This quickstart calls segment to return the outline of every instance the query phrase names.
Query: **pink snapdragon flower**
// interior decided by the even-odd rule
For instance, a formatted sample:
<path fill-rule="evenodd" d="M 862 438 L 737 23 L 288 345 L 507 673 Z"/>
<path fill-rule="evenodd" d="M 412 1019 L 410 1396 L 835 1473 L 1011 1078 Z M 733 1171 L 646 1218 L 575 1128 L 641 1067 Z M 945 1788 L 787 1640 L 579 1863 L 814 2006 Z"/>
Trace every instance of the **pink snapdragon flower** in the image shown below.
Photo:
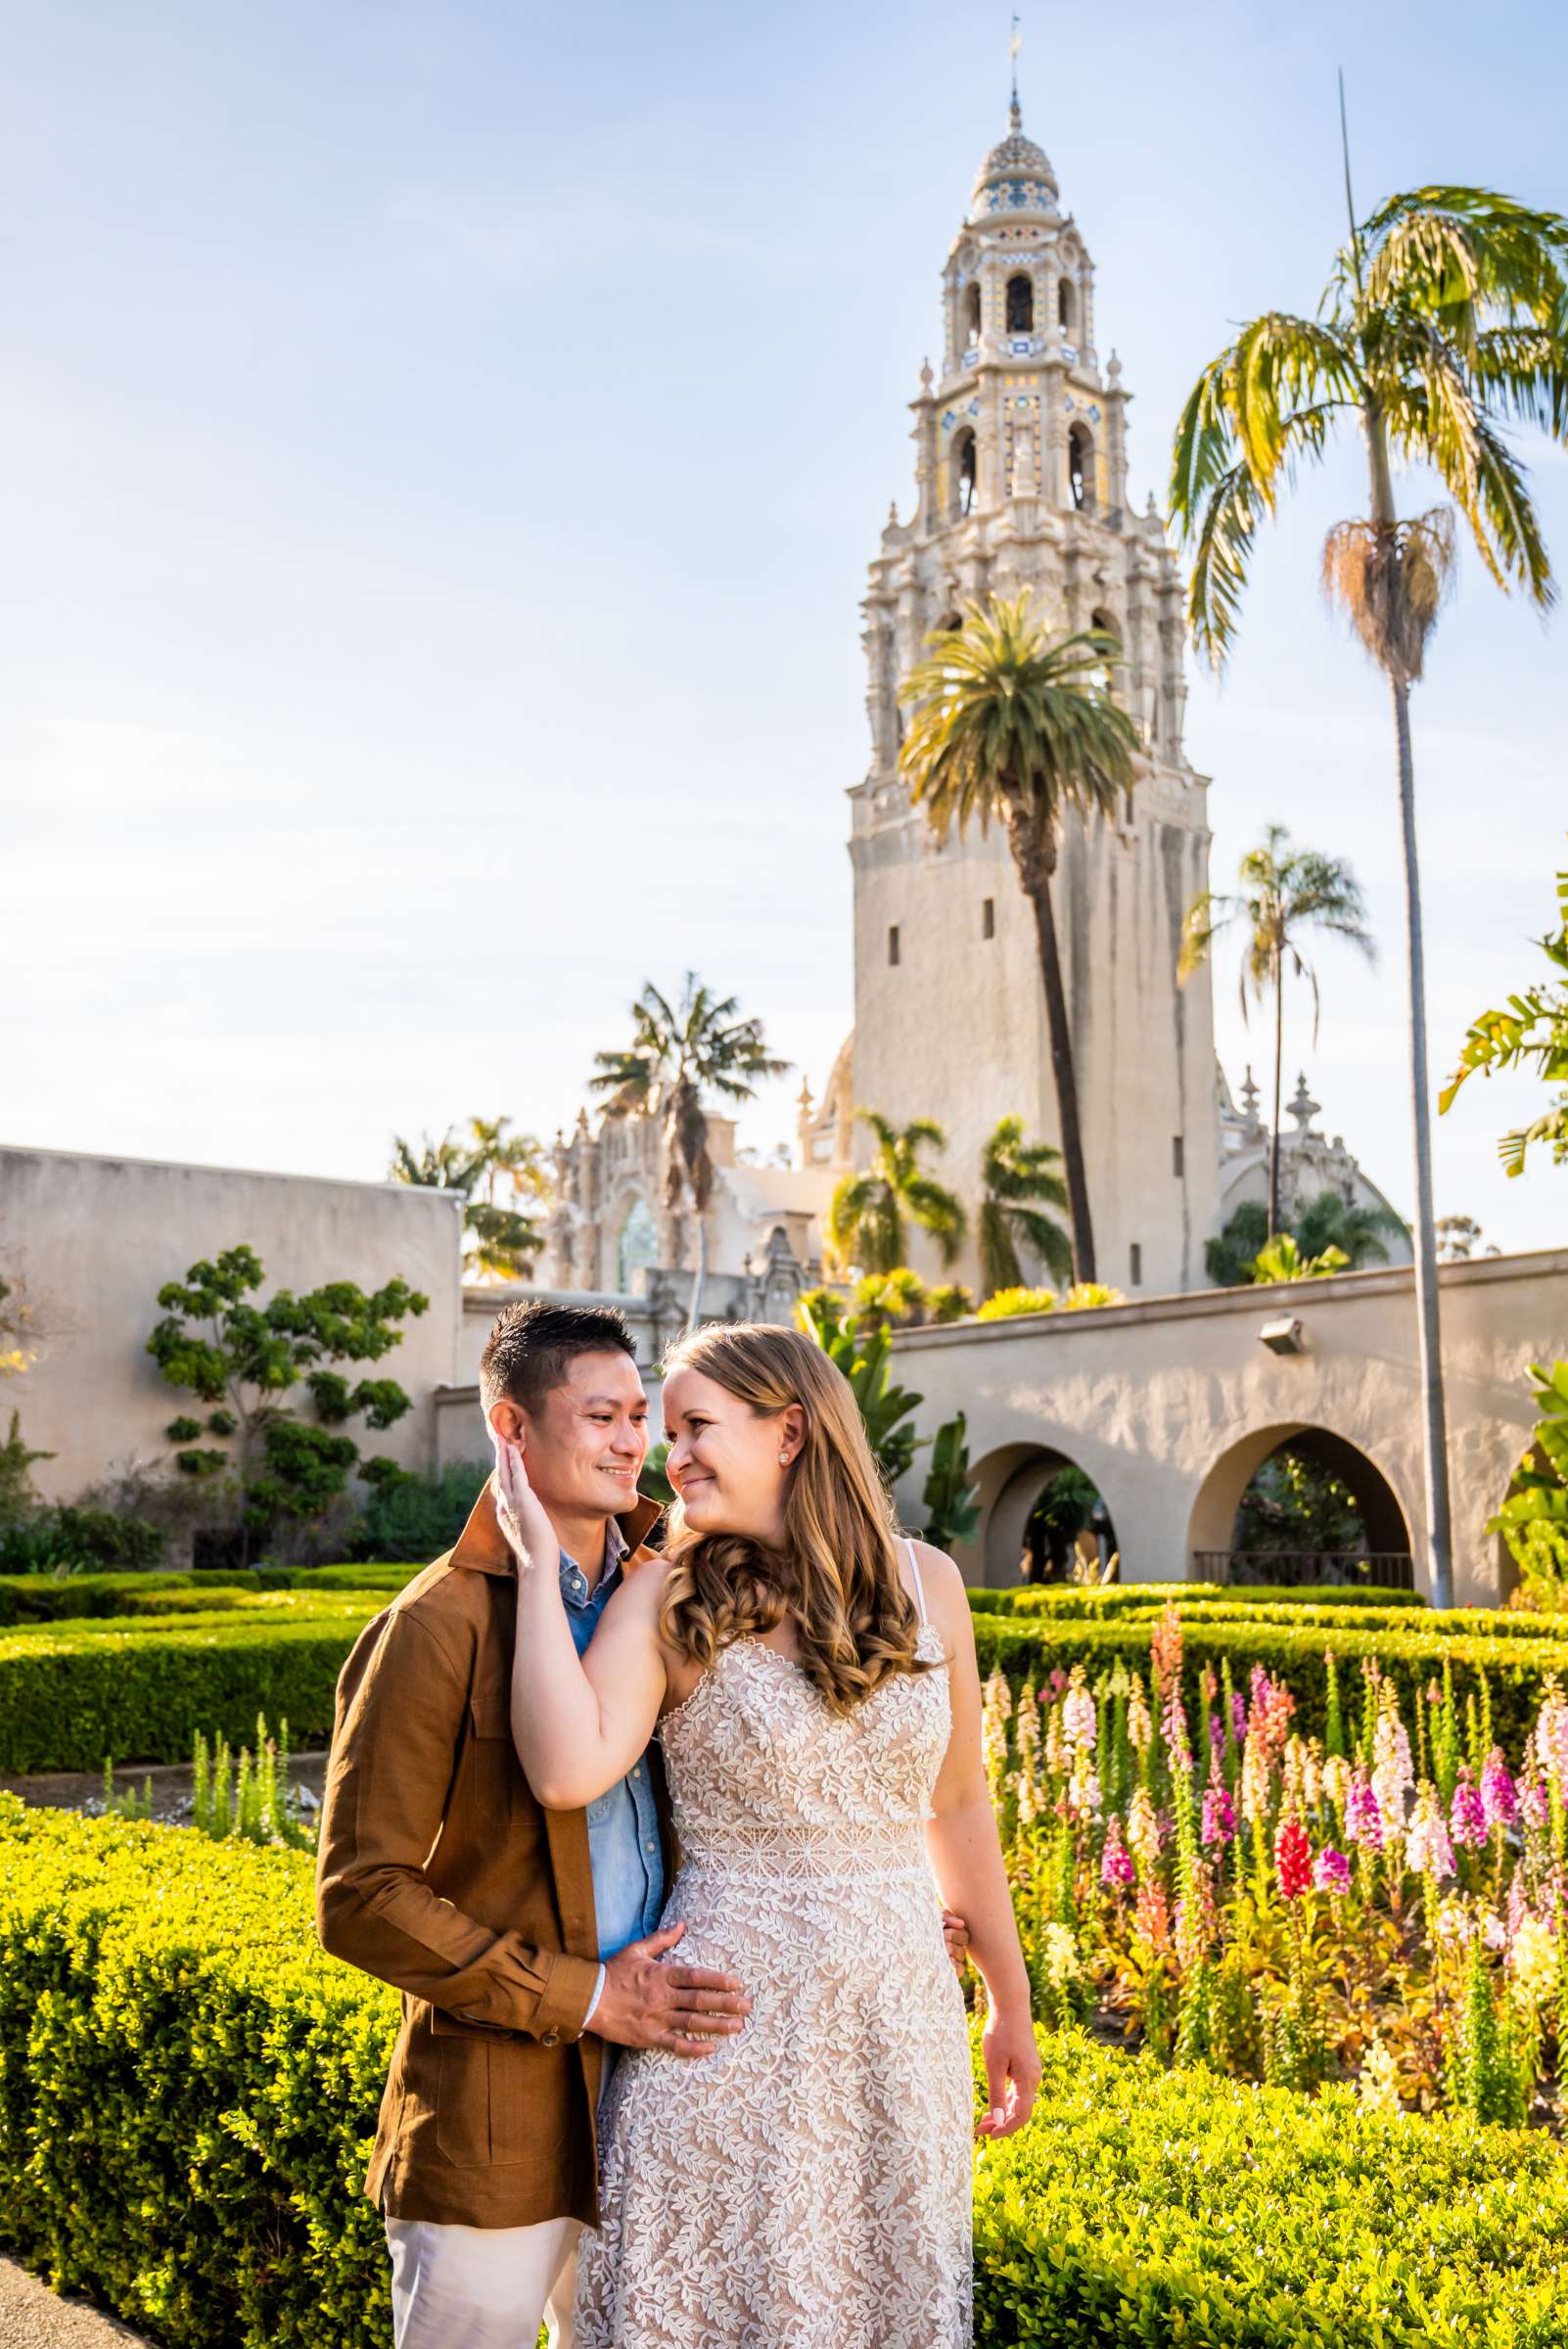
<path fill-rule="evenodd" d="M 1276 1873 L 1281 1895 L 1288 1900 L 1299 1898 L 1311 1888 L 1313 1877 L 1311 1846 L 1306 1828 L 1298 1819 L 1286 1818 L 1281 1821 L 1276 1834 L 1274 1852 Z"/>
<path fill-rule="evenodd" d="M 1352 1872 L 1350 1859 L 1332 1846 L 1324 1846 L 1317 1856 L 1314 1867 L 1314 1885 L 1318 1891 L 1338 1896 L 1348 1891 Z"/>
<path fill-rule="evenodd" d="M 1212 1779 L 1204 1795 L 1201 1821 L 1201 1841 L 1205 1847 L 1225 1846 L 1233 1840 L 1236 1832 L 1234 1810 L 1229 1793 L 1222 1779 Z"/>
<path fill-rule="evenodd" d="M 1409 1826 L 1407 1844 L 1407 1862 L 1412 1871 L 1442 1881 L 1454 1873 L 1453 1850 L 1438 1794 L 1433 1786 L 1424 1782 L 1419 1791 Z"/>
<path fill-rule="evenodd" d="M 1347 1840 L 1360 1845 L 1373 1853 L 1382 1851 L 1384 1841 L 1384 1821 L 1376 1794 L 1363 1771 L 1358 1768 L 1353 1774 L 1347 1801 L 1345 1829 Z"/>
<path fill-rule="evenodd" d="M 1122 1837 L 1120 1821 L 1114 1813 L 1108 1826 L 1101 1860 L 1100 1880 L 1104 1889 L 1114 1892 L 1135 1883 L 1135 1868 L 1132 1857 Z"/>
<path fill-rule="evenodd" d="M 1086 1686 L 1084 1666 L 1075 1666 L 1061 1708 L 1062 1728 L 1068 1747 L 1075 1752 L 1092 1749 L 1096 1741 L 1097 1726 L 1095 1699 Z"/>
<path fill-rule="evenodd" d="M 1494 1746 L 1483 1771 L 1480 1790 L 1484 1818 L 1489 1831 L 1505 1827 L 1517 1819 L 1519 1810 L 1517 1790 L 1501 1748 Z"/>
<path fill-rule="evenodd" d="M 1453 1800 L 1451 1815 L 1452 1839 L 1455 1845 L 1481 1846 L 1487 1840 L 1488 1826 L 1481 1793 L 1475 1784 L 1469 1769 L 1465 1767 L 1461 1770 Z"/>

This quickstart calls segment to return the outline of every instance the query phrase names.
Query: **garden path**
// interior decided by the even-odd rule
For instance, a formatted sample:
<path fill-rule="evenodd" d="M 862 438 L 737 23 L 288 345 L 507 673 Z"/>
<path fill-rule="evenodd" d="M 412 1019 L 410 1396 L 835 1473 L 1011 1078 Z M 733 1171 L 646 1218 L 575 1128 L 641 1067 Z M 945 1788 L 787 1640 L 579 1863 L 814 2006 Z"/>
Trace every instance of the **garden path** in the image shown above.
<path fill-rule="evenodd" d="M 63 2299 L 12 2260 L 0 2258 L 0 2349 L 155 2349 L 153 2345 L 115 2320 L 79 2301 Z"/>

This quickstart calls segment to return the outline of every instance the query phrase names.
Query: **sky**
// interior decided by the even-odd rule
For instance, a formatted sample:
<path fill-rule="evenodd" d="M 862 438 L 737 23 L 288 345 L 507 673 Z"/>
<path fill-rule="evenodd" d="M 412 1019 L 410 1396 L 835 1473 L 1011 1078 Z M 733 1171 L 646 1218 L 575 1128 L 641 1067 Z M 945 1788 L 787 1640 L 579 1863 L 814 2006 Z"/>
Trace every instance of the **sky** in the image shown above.
<path fill-rule="evenodd" d="M 0 207 L 6 224 L 0 414 L 9 476 L 0 555 L 0 757 L 7 1026 L 0 1142 L 357 1176 L 382 1175 L 392 1139 L 503 1112 L 547 1138 L 576 1116 L 595 1051 L 622 1041 L 635 991 L 693 968 L 758 1015 L 795 1070 L 748 1113 L 743 1137 L 763 1148 L 790 1135 L 801 1074 L 819 1087 L 852 1016 L 847 792 L 868 760 L 857 605 L 891 498 L 911 507 L 908 400 L 939 339 L 939 275 L 984 152 L 1006 128 L 1008 10 L 906 0 L 784 9 L 480 3 L 0 0 Z M 1568 19 L 1541 5 L 1403 1 L 1286 12 L 1142 1 L 1088 15 L 1025 6 L 1022 103 L 1094 259 L 1100 349 L 1124 361 L 1133 500 L 1164 488 L 1172 425 L 1195 374 L 1249 314 L 1314 306 L 1344 224 L 1334 69 L 1346 67 L 1358 202 L 1433 179 L 1483 182 L 1568 209 L 1560 132 Z M 1193 674 L 1187 750 L 1209 776 L 1217 887 L 1270 819 L 1355 866 L 1383 950 L 1376 972 L 1323 945 L 1318 1039 L 1304 989 L 1287 997 L 1287 1061 L 1400 1209 L 1411 1208 L 1401 883 L 1388 695 L 1316 591 L 1322 530 L 1366 500 L 1352 441 L 1261 541 L 1237 651 L 1222 687 Z M 1499 594 L 1468 557 L 1413 707 L 1436 1075 L 1478 1010 L 1537 977 L 1565 838 L 1564 627 Z M 1509 1249 L 1559 1243 L 1566 1172 L 1502 1179 L 1495 1138 L 1540 1105 L 1531 1082 L 1472 1085 L 1437 1130 L 1437 1203 Z M 1215 973 L 1219 1043 L 1232 1081 L 1268 1060 L 1266 1022 L 1240 1020 L 1231 953 Z M 1525 443 L 1549 546 L 1568 576 L 1568 452 Z"/>

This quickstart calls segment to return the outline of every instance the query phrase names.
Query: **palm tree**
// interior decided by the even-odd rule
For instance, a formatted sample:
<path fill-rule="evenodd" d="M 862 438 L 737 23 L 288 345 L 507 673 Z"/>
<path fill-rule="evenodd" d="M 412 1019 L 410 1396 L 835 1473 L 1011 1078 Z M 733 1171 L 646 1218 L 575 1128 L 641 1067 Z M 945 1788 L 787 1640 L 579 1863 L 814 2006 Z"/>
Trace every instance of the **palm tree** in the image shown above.
<path fill-rule="evenodd" d="M 705 1090 L 738 1103 L 754 1099 L 758 1081 L 784 1075 L 792 1064 L 768 1055 L 761 1020 L 739 1017 L 736 997 L 717 998 L 689 972 L 677 1009 L 649 982 L 631 1008 L 634 1035 L 628 1049 L 598 1053 L 591 1088 L 608 1093 L 607 1114 L 615 1118 L 644 1114 L 663 1118 L 666 1143 L 666 1204 L 674 1210 L 688 1198 L 696 1225 L 697 1248 L 688 1322 L 695 1329 L 700 1316 L 708 1255 L 707 1216 L 715 1183 L 703 1098 Z"/>
<path fill-rule="evenodd" d="M 1244 855 L 1239 866 L 1240 894 L 1230 898 L 1205 890 L 1187 910 L 1178 961 L 1178 977 L 1184 980 L 1206 961 L 1214 937 L 1233 922 L 1244 921 L 1247 935 L 1240 975 L 1240 1000 L 1244 1019 L 1251 1003 L 1271 990 L 1274 1004 L 1274 1075 L 1266 1237 L 1271 1239 L 1280 1228 L 1280 1115 L 1283 1046 L 1283 994 L 1286 967 L 1310 983 L 1314 1004 L 1314 1045 L 1317 1037 L 1319 999 L 1316 974 L 1300 947 L 1301 933 L 1315 927 L 1341 937 L 1372 962 L 1377 956 L 1359 884 L 1348 863 L 1314 851 L 1290 848 L 1287 829 L 1270 823 L 1262 843 Z"/>
<path fill-rule="evenodd" d="M 525 1212 L 497 1204 L 494 1185 L 499 1172 L 511 1174 L 514 1197 L 527 1191 L 541 1198 L 547 1189 L 540 1144 L 530 1136 L 506 1134 L 509 1119 L 490 1121 L 470 1119 L 470 1142 L 457 1140 L 449 1128 L 438 1143 L 425 1134 L 417 1151 L 404 1137 L 394 1136 L 389 1178 L 412 1186 L 455 1191 L 464 1198 L 463 1228 L 470 1243 L 468 1263 L 483 1274 L 507 1280 L 528 1279 L 545 1243 L 543 1233 Z M 485 1197 L 475 1196 L 483 1180 Z"/>
<path fill-rule="evenodd" d="M 835 1187 L 827 1214 L 827 1235 L 842 1262 L 856 1262 L 864 1271 L 886 1274 L 905 1266 L 907 1252 L 907 1226 L 911 1220 L 934 1238 L 944 1265 L 951 1266 L 961 1247 L 968 1221 L 959 1199 L 921 1168 L 920 1150 L 945 1148 L 944 1128 L 929 1119 L 917 1119 L 899 1128 L 875 1110 L 859 1108 L 855 1118 L 870 1128 L 878 1144 L 868 1171 L 845 1175 Z"/>
<path fill-rule="evenodd" d="M 1324 1190 L 1296 1215 L 1293 1234 L 1303 1254 L 1312 1259 L 1334 1247 L 1344 1254 L 1350 1268 L 1388 1262 L 1387 1239 L 1396 1235 L 1408 1239 L 1408 1228 L 1393 1210 L 1383 1205 L 1350 1204 L 1338 1191 Z"/>
<path fill-rule="evenodd" d="M 1043 1264 L 1054 1280 L 1064 1287 L 1072 1278 L 1072 1244 L 1059 1222 L 1040 1211 L 1045 1206 L 1067 1208 L 1067 1189 L 1060 1174 L 1061 1154 L 1048 1143 L 1025 1143 L 1022 1118 L 1003 1117 L 983 1147 L 981 1165 L 982 1195 L 978 1230 L 983 1294 L 988 1297 L 1002 1290 L 1023 1285 L 1024 1275 L 1018 1251 L 1021 1240 Z"/>
<path fill-rule="evenodd" d="M 1050 885 L 1067 811 L 1109 814 L 1131 788 L 1137 772 L 1135 728 L 1112 695 L 1110 676 L 1122 650 L 1114 637 L 1097 631 L 1052 638 L 1043 622 L 1032 616 L 1028 590 L 1014 599 L 969 605 L 961 626 L 930 635 L 927 654 L 899 690 L 915 711 L 899 760 L 914 802 L 924 806 L 938 840 L 977 819 L 984 831 L 993 817 L 1003 824 L 1021 888 L 1032 902 L 1045 1001 L 1071 1226 L 1074 1277 L 1094 1279 L 1094 1248 L 1070 1032 Z"/>
<path fill-rule="evenodd" d="M 1554 581 L 1524 471 L 1501 427 L 1510 416 L 1568 439 L 1568 220 L 1480 187 L 1431 186 L 1393 196 L 1357 223 L 1346 145 L 1346 190 L 1351 223 L 1315 320 L 1270 310 L 1249 323 L 1203 372 L 1178 422 L 1173 456 L 1172 513 L 1196 552 L 1187 609 L 1192 635 L 1219 667 L 1233 641 L 1253 538 L 1301 460 L 1321 460 L 1336 423 L 1352 418 L 1360 428 L 1369 467 L 1369 514 L 1336 525 L 1325 542 L 1322 578 L 1390 686 L 1394 717 L 1405 871 L 1416 1194 L 1415 1241 L 1431 1583 L 1436 1604 L 1453 1603 L 1452 1548 L 1433 1212 L 1423 952 L 1408 702 L 1453 571 L 1456 509 L 1485 567 L 1503 589 L 1519 588 L 1543 611 L 1554 600 Z M 1392 466 L 1395 456 L 1434 470 L 1453 503 L 1403 521 L 1396 510 Z"/>

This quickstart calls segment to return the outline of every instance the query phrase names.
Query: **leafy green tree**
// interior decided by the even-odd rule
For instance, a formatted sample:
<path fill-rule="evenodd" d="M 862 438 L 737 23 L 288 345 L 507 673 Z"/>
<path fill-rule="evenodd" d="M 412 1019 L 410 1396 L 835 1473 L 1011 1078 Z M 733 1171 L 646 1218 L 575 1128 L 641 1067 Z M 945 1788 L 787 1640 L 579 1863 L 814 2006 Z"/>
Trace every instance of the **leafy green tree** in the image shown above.
<path fill-rule="evenodd" d="M 962 1411 L 941 1425 L 932 1441 L 932 1453 L 922 1495 L 926 1517 L 923 1539 L 937 1548 L 949 1552 L 955 1544 L 972 1539 L 979 1527 L 980 1513 L 967 1443 L 967 1421 Z"/>
<path fill-rule="evenodd" d="M 791 1064 L 768 1054 L 761 1020 L 738 1017 L 737 997 L 717 998 L 689 972 L 676 1008 L 649 982 L 631 1008 L 633 1038 L 627 1049 L 597 1053 L 592 1088 L 607 1093 L 606 1110 L 614 1118 L 643 1115 L 663 1118 L 666 1142 L 666 1204 L 673 1209 L 688 1201 L 696 1226 L 697 1250 L 688 1324 L 695 1329 L 700 1317 L 708 1258 L 707 1217 L 715 1183 L 704 1093 L 739 1103 L 754 1099 L 759 1081 L 785 1075 Z"/>
<path fill-rule="evenodd" d="M 857 1109 L 855 1118 L 871 1129 L 878 1145 L 868 1171 L 845 1174 L 834 1189 L 825 1221 L 831 1246 L 843 1263 L 856 1262 L 869 1273 L 894 1274 L 905 1266 L 910 1222 L 931 1234 L 944 1264 L 951 1266 L 960 1250 L 968 1221 L 960 1200 L 921 1167 L 921 1151 L 945 1148 L 945 1130 L 931 1119 L 917 1119 L 899 1128 L 875 1110 Z"/>
<path fill-rule="evenodd" d="M 1027 592 L 968 607 L 961 626 L 930 635 L 927 655 L 899 689 L 913 713 L 899 761 L 915 804 L 923 806 L 937 839 L 995 820 L 1003 825 L 1018 880 L 1032 906 L 1044 993 L 1071 1226 L 1074 1277 L 1094 1280 L 1095 1257 L 1073 1052 L 1051 887 L 1067 814 L 1112 814 L 1135 782 L 1137 738 L 1133 722 L 1114 698 L 1111 679 L 1121 646 L 1101 631 L 1053 638 Z"/>
<path fill-rule="evenodd" d="M 1280 1141 L 1284 984 L 1287 968 L 1310 984 L 1314 1005 L 1314 1044 L 1317 1036 L 1319 997 L 1315 971 L 1301 949 L 1304 933 L 1318 928 L 1344 939 L 1370 962 L 1375 960 L 1375 944 L 1367 926 L 1360 889 L 1348 863 L 1314 851 L 1290 848 L 1287 828 L 1269 823 L 1262 843 L 1244 854 L 1239 867 L 1240 893 L 1228 897 L 1205 890 L 1187 909 L 1177 973 L 1183 981 L 1207 961 L 1214 937 L 1235 922 L 1244 924 L 1246 940 L 1240 970 L 1240 1000 L 1244 1019 L 1252 1002 L 1271 993 L 1274 1008 L 1273 1109 L 1269 1158 L 1267 1238 L 1280 1230 Z"/>
<path fill-rule="evenodd" d="M 1285 1448 L 1266 1460 L 1251 1480 L 1239 1506 L 1233 1544 L 1237 1550 L 1353 1552 L 1366 1546 L 1359 1499 L 1339 1477 Z"/>
<path fill-rule="evenodd" d="M 1554 1603 L 1568 1578 L 1568 1361 L 1557 1360 L 1548 1368 L 1531 1365 L 1540 1416 L 1534 1430 L 1531 1447 L 1514 1477 L 1512 1490 L 1485 1530 L 1501 1535 L 1529 1586 L 1537 1583 L 1550 1588 Z"/>
<path fill-rule="evenodd" d="M 981 1204 L 977 1226 L 984 1296 L 1024 1284 L 1024 1273 L 1019 1254 L 1020 1244 L 1036 1256 L 1059 1284 L 1066 1286 L 1073 1276 L 1071 1237 L 1044 1208 L 1068 1208 L 1067 1186 L 1059 1171 L 1062 1154 L 1049 1144 L 1025 1142 L 1023 1119 L 1011 1115 L 1000 1120 L 983 1147 L 981 1165 Z"/>
<path fill-rule="evenodd" d="M 417 1150 L 401 1136 L 394 1136 L 390 1178 L 412 1186 L 456 1191 L 464 1200 L 463 1220 L 469 1262 L 474 1269 L 491 1278 L 529 1280 L 544 1244 L 544 1234 L 520 1199 L 538 1204 L 549 1191 L 541 1144 L 531 1135 L 511 1132 L 509 1119 L 470 1119 L 468 1141 L 458 1140 L 449 1128 L 438 1143 L 425 1136 Z M 501 1184 L 508 1189 L 512 1205 L 496 1195 Z"/>
<path fill-rule="evenodd" d="M 1440 1260 L 1450 1262 L 1470 1261 L 1483 1237 L 1482 1225 L 1473 1218 L 1460 1213 L 1437 1219 L 1435 1229 Z M 1498 1254 L 1497 1248 L 1489 1248 L 1485 1253 Z"/>
<path fill-rule="evenodd" d="M 1554 1165 L 1568 1164 L 1568 870 L 1555 876 L 1560 918 L 1558 931 L 1536 942 L 1560 976 L 1509 997 L 1507 1009 L 1485 1011 L 1469 1029 L 1457 1068 L 1440 1096 L 1440 1113 L 1448 1113 L 1463 1083 L 1479 1070 L 1486 1076 L 1531 1065 L 1544 1082 L 1562 1087 L 1547 1110 L 1526 1127 L 1504 1133 L 1498 1147 L 1505 1173 L 1512 1178 L 1523 1174 L 1530 1145 L 1549 1147 Z"/>
<path fill-rule="evenodd" d="M 1483 188 L 1434 185 L 1392 196 L 1359 223 L 1351 196 L 1347 146 L 1346 185 L 1351 226 L 1315 320 L 1271 310 L 1248 323 L 1201 374 L 1178 423 L 1173 454 L 1172 514 L 1194 554 L 1187 612 L 1193 637 L 1219 667 L 1233 641 L 1255 534 L 1303 461 L 1319 462 L 1339 422 L 1354 422 L 1368 459 L 1369 513 L 1335 526 L 1324 546 L 1323 580 L 1390 686 L 1395 727 L 1407 921 L 1411 1097 L 1416 1165 L 1415 1256 L 1432 1589 L 1437 1605 L 1453 1603 L 1453 1566 L 1433 1210 L 1424 968 L 1408 701 L 1453 573 L 1456 510 L 1493 579 L 1546 610 L 1555 586 L 1525 472 L 1508 442 L 1502 420 L 1517 417 L 1562 440 L 1568 438 L 1568 221 Z M 1403 520 L 1395 508 L 1394 459 L 1436 471 L 1453 504 Z"/>
<path fill-rule="evenodd" d="M 959 1283 L 930 1286 L 908 1267 L 900 1267 L 888 1273 L 868 1273 L 857 1282 L 853 1294 L 853 1314 L 857 1327 L 866 1330 L 889 1326 L 917 1327 L 928 1323 L 945 1324 L 961 1318 L 975 1311 L 973 1295 Z"/>
<path fill-rule="evenodd" d="M 1085 1472 L 1069 1463 L 1054 1472 L 1031 1512 L 1024 1531 L 1029 1582 L 1050 1579 L 1070 1575 L 1079 1538 L 1089 1528 L 1100 1497 L 1099 1490 Z"/>
<path fill-rule="evenodd" d="M 11 1413 L 8 1438 L 0 1446 L 0 1530 L 21 1526 L 42 1506 L 42 1498 L 32 1481 L 30 1472 L 33 1465 L 56 1456 L 50 1451 L 30 1449 L 22 1437 L 19 1410 Z"/>
<path fill-rule="evenodd" d="M 253 1301 L 266 1276 L 256 1252 L 244 1244 L 191 1266 L 183 1282 L 166 1283 L 157 1297 L 163 1313 L 146 1346 L 169 1385 L 191 1392 L 207 1409 L 204 1417 L 181 1415 L 164 1431 L 177 1449 L 175 1466 L 192 1478 L 238 1474 L 245 1555 L 283 1522 L 307 1526 L 346 1490 L 348 1476 L 357 1469 L 368 1484 L 401 1474 L 391 1461 L 361 1459 L 356 1442 L 341 1431 L 355 1417 L 379 1432 L 393 1426 L 411 1407 L 410 1397 L 391 1378 L 360 1378 L 353 1384 L 333 1364 L 380 1360 L 402 1340 L 397 1321 L 424 1313 L 430 1301 L 398 1278 L 368 1294 L 350 1281 L 330 1282 L 300 1296 L 279 1289 L 263 1307 Z M 314 1416 L 305 1419 L 279 1399 L 300 1390 Z"/>
<path fill-rule="evenodd" d="M 1257 1285 L 1327 1276 L 1351 1268 L 1351 1259 L 1341 1248 L 1331 1245 L 1313 1257 L 1307 1257 L 1290 1233 L 1276 1233 L 1258 1254 L 1251 1268 L 1251 1281 Z"/>
<path fill-rule="evenodd" d="M 16 1284 L 0 1276 L 0 1378 L 23 1375 L 33 1359 L 37 1330 L 34 1310 Z"/>
<path fill-rule="evenodd" d="M 1280 1236 L 1290 1238 L 1303 1259 L 1316 1259 L 1332 1248 L 1340 1253 L 1344 1263 L 1335 1268 L 1354 1268 L 1388 1261 L 1387 1239 L 1408 1229 L 1392 1210 L 1376 1206 L 1347 1204 L 1340 1193 L 1325 1190 L 1284 1222 Z M 1263 1202 L 1243 1201 L 1234 1211 L 1220 1234 L 1206 1242 L 1205 1260 L 1209 1280 L 1219 1287 L 1245 1286 L 1260 1277 L 1254 1267 L 1268 1244 L 1268 1214 Z"/>

